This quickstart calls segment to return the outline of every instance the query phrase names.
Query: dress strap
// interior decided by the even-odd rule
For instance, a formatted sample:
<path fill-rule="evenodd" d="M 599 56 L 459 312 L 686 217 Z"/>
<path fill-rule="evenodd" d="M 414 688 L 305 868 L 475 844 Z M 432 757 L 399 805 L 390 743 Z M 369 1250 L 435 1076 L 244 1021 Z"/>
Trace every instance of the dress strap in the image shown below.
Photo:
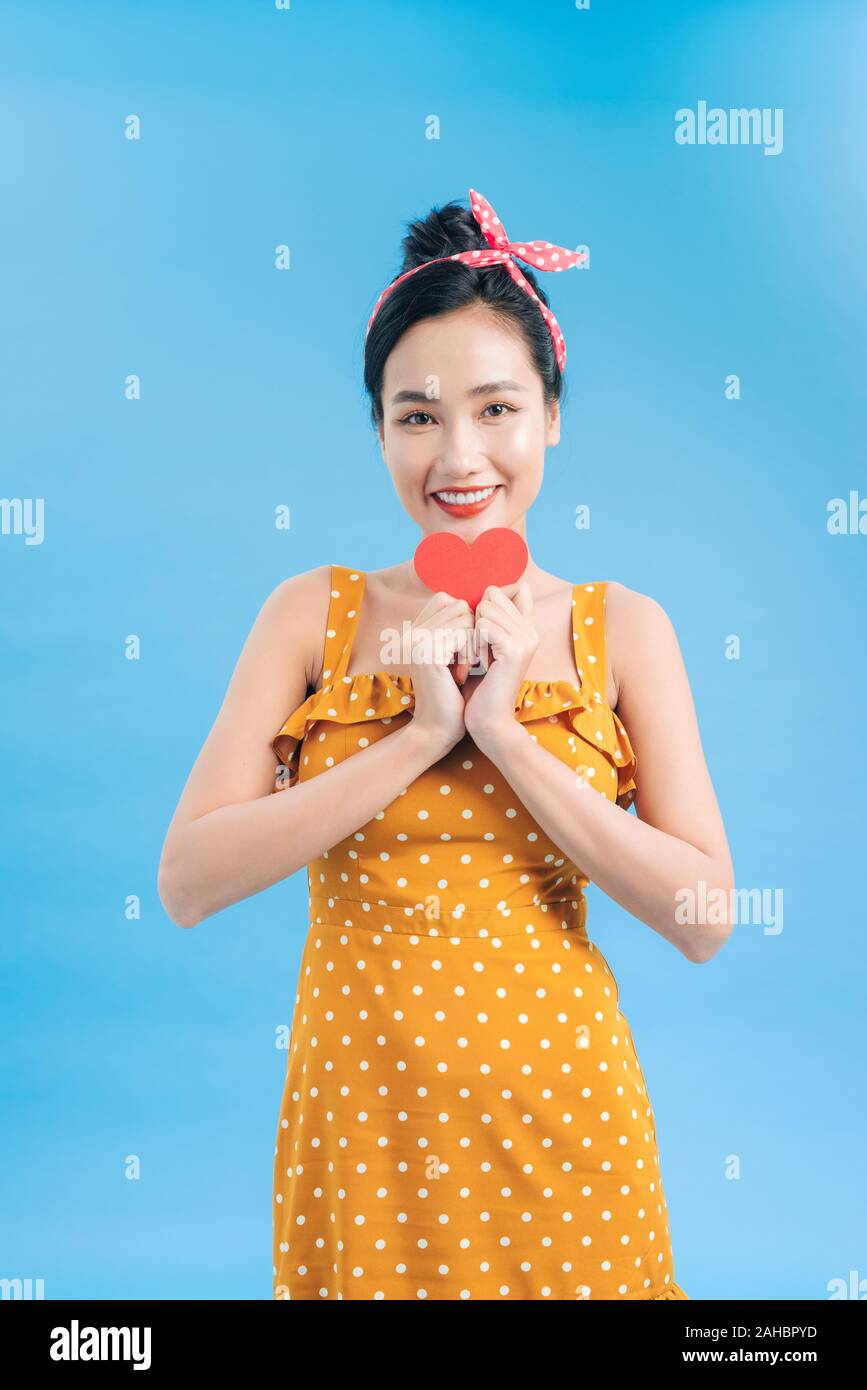
<path fill-rule="evenodd" d="M 322 676 L 322 685 L 333 685 L 345 675 L 351 653 L 353 640 L 359 616 L 364 588 L 364 573 L 342 565 L 331 564 L 331 590 L 329 604 Z"/>
<path fill-rule="evenodd" d="M 607 581 L 596 581 L 591 583 L 577 584 L 573 588 L 572 627 L 576 669 L 581 677 L 582 685 L 588 684 L 592 691 L 597 692 L 603 702 L 607 699 L 607 683 L 605 637 L 605 600 Z"/>

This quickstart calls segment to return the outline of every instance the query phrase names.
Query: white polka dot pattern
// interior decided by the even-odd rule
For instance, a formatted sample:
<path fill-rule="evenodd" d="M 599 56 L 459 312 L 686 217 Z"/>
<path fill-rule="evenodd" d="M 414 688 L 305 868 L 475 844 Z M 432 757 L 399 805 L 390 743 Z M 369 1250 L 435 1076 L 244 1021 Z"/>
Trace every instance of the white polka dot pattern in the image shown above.
<path fill-rule="evenodd" d="M 546 837 L 499 772 L 467 736 L 366 824 L 308 865 L 310 924 L 299 975 L 274 1160 L 274 1297 L 281 1299 L 686 1299 L 674 1273 L 652 1107 L 611 969 L 586 931 L 586 876 Z M 320 775 L 412 718 L 412 681 L 397 674 L 346 675 L 364 589 L 364 573 L 334 565 L 324 664 L 332 679 L 289 717 L 272 744 L 301 781 Z M 516 698 L 516 717 L 587 786 L 627 805 L 635 791 L 636 762 L 625 729 L 604 701 L 604 584 L 574 585 L 572 623 L 577 681 L 525 681 Z"/>
<path fill-rule="evenodd" d="M 474 249 L 432 259 L 399 275 L 381 293 L 369 318 L 365 338 L 369 334 L 372 323 L 383 301 L 399 283 L 430 265 L 452 260 L 477 268 L 502 263 L 513 280 L 535 301 L 547 324 L 553 340 L 559 368 L 564 371 L 566 356 L 566 343 L 555 315 L 543 302 L 516 264 L 515 257 L 519 258 L 536 270 L 558 272 L 576 266 L 586 259 L 586 252 L 577 252 L 540 240 L 513 242 L 509 240 L 501 221 L 488 201 L 474 189 L 469 189 L 470 206 L 490 249 Z"/>

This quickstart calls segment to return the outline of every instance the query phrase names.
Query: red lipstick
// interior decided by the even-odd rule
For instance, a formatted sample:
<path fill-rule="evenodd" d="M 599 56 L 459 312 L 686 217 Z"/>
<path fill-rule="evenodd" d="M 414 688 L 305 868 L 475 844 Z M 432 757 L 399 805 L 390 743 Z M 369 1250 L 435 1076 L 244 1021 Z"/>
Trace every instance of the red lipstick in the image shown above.
<path fill-rule="evenodd" d="M 474 516 L 485 510 L 497 495 L 502 484 L 484 486 L 444 488 L 430 494 L 433 501 L 447 514 L 457 518 Z M 472 500 L 462 501 L 464 497 Z"/>

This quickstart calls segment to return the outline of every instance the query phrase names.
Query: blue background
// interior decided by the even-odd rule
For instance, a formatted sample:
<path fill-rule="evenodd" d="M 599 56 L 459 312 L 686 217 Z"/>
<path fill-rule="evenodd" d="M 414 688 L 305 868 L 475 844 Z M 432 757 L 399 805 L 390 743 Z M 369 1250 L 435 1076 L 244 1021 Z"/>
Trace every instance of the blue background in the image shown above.
<path fill-rule="evenodd" d="M 407 559 L 420 537 L 393 495 L 361 389 L 364 325 L 379 292 L 396 272 L 405 222 L 476 186 L 496 207 L 510 234 L 591 247 L 591 269 L 544 282 L 568 343 L 563 430 L 527 531 L 535 561 L 571 581 L 613 578 L 660 600 L 679 634 L 740 886 L 784 890 L 783 933 L 744 922 L 714 961 L 699 968 L 591 887 L 590 928 L 615 970 L 655 1111 L 678 1280 L 692 1298 L 827 1298 L 829 1280 L 867 1277 L 864 1099 L 864 603 L 867 536 L 828 534 L 827 502 L 867 486 L 864 456 L 865 181 L 864 8 L 855 3 L 539 3 L 327 3 L 59 3 L 5 3 L 0 14 L 4 314 L 2 496 L 45 498 L 44 544 L 2 534 L 3 1013 L 0 1276 L 45 1279 L 45 1297 L 271 1298 L 271 1164 L 286 1057 L 273 1040 L 290 1018 L 306 922 L 305 872 L 185 932 L 164 916 L 155 877 L 165 829 L 261 602 L 283 577 L 329 561 L 371 570 Z M 677 145 L 673 113 L 698 103 L 784 108 L 784 150 Z M 141 374 L 142 401 L 124 399 L 127 374 Z M 291 272 L 273 269 L 278 244 L 291 246 Z M 142 660 L 124 659 L 129 633 L 141 635 Z M 591 530 L 574 529 L 577 505 L 591 506 Z M 128 1154 L 141 1156 L 141 1181 L 124 1178 Z M 125 919 L 128 894 L 141 895 L 141 921 Z M 725 399 L 727 374 L 741 376 L 741 400 Z M 125 139 L 124 119 L 140 116 L 141 140 Z M 274 529 L 279 504 L 291 507 L 291 529 Z M 725 659 L 727 635 L 741 637 L 740 660 Z M 440 116 L 441 139 L 424 138 L 428 115 Z"/>

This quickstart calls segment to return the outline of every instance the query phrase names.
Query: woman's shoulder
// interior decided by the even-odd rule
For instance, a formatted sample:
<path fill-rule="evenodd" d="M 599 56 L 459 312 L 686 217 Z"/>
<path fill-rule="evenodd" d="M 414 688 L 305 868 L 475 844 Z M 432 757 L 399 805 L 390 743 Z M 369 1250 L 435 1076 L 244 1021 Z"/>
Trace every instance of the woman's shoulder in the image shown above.
<path fill-rule="evenodd" d="M 609 667 L 619 694 L 628 671 L 669 651 L 674 632 L 672 621 L 662 604 L 652 596 L 613 580 L 605 582 L 605 637 Z"/>
<path fill-rule="evenodd" d="M 619 582 L 611 580 L 605 582 L 606 634 L 610 648 L 612 636 L 615 642 L 622 638 L 621 645 L 644 639 L 652 639 L 671 626 L 671 619 L 661 603 L 650 595 L 631 588 Z"/>
<path fill-rule="evenodd" d="M 326 615 L 331 588 L 332 565 L 323 564 L 287 577 L 278 583 L 266 598 L 264 605 L 277 613 L 299 617 L 319 608 L 324 604 Z"/>
<path fill-rule="evenodd" d="M 605 582 L 607 612 L 619 622 L 636 624 L 648 619 L 651 622 L 670 621 L 665 610 L 658 600 L 647 594 L 629 587 L 617 581 L 611 580 Z"/>
<path fill-rule="evenodd" d="M 331 598 L 332 564 L 322 564 L 286 577 L 273 588 L 262 605 L 260 619 L 266 623 L 273 640 L 281 645 L 291 643 L 296 654 L 300 651 L 303 655 L 307 677 L 310 684 L 314 684 L 317 675 L 316 662 L 321 660 L 324 634 L 326 629 Z"/>

